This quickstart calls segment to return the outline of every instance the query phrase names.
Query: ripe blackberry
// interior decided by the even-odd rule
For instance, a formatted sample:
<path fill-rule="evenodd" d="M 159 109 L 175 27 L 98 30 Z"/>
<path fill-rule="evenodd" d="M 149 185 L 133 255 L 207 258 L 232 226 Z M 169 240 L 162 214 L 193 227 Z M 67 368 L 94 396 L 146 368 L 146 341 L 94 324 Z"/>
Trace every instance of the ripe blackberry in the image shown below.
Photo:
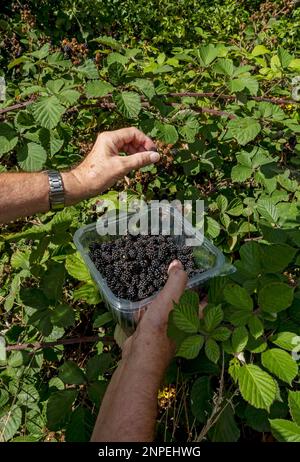
<path fill-rule="evenodd" d="M 116 296 L 127 299 L 131 301 L 138 301 L 150 296 L 164 286 L 168 276 L 167 272 L 169 264 L 172 260 L 177 259 L 181 261 L 190 278 L 204 270 L 197 267 L 194 260 L 193 253 L 193 248 L 182 245 L 171 236 L 160 235 L 156 236 L 147 236 L 141 235 L 133 236 L 128 234 L 115 240 L 101 243 L 95 242 L 90 245 L 90 256 L 98 270 L 106 280 L 109 287 Z"/>

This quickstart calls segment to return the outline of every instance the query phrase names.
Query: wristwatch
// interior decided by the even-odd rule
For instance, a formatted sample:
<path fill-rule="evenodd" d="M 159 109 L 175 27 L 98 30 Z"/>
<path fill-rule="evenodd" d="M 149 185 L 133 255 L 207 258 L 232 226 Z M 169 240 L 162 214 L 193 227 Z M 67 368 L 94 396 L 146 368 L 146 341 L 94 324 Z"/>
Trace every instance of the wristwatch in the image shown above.
<path fill-rule="evenodd" d="M 50 206 L 51 210 L 55 211 L 64 209 L 65 203 L 65 192 L 62 178 L 61 174 L 57 171 L 53 170 L 48 170 L 44 172 L 48 175 L 49 183 L 49 198 Z"/>

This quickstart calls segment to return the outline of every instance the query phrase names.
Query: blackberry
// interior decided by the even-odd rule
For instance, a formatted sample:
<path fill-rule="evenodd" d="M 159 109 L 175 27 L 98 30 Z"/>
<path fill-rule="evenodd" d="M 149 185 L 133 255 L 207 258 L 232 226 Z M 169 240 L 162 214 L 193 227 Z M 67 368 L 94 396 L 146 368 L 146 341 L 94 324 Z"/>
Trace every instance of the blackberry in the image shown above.
<path fill-rule="evenodd" d="M 169 265 L 172 260 L 177 259 L 181 261 L 189 277 L 193 277 L 205 269 L 197 268 L 193 255 L 193 248 L 183 245 L 176 241 L 174 237 L 162 235 L 155 236 L 133 235 L 128 234 L 113 241 L 105 242 L 92 242 L 89 248 L 91 258 L 98 270 L 106 280 L 108 285 L 114 294 L 119 297 L 134 301 L 142 300 L 152 295 L 163 287 L 168 277 L 167 271 Z"/>

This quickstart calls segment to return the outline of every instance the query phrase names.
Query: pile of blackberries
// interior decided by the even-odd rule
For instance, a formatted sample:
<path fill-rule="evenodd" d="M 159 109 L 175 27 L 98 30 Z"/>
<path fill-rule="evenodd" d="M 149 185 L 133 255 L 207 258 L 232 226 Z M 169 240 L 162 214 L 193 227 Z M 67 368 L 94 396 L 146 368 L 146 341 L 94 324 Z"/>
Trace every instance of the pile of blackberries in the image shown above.
<path fill-rule="evenodd" d="M 133 301 L 138 301 L 147 298 L 163 287 L 168 277 L 167 271 L 170 263 L 176 258 L 181 261 L 189 277 L 193 276 L 197 273 L 205 271 L 198 268 L 195 263 L 193 253 L 193 248 L 183 245 L 178 245 L 173 236 L 153 235 L 136 235 L 128 234 L 120 238 L 107 242 L 95 242 L 90 245 L 90 256 L 96 267 L 105 279 L 109 287 L 116 296 Z"/>

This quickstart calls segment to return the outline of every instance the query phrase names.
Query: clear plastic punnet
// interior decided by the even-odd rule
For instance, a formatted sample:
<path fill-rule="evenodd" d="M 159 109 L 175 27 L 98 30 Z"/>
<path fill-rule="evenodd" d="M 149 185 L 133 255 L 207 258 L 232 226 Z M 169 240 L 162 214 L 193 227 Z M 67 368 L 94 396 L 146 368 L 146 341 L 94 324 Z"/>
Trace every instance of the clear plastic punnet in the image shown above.
<path fill-rule="evenodd" d="M 146 298 L 140 301 L 134 302 L 117 297 L 108 286 L 106 280 L 97 269 L 89 255 L 89 247 L 92 242 L 107 242 L 118 238 L 124 234 L 124 229 L 129 228 L 131 233 L 135 232 L 130 222 L 135 212 L 129 214 L 110 217 L 106 217 L 102 220 L 82 227 L 75 232 L 74 237 L 74 242 L 78 250 L 82 256 L 90 272 L 98 287 L 104 301 L 115 318 L 123 328 L 127 332 L 133 331 L 139 320 L 141 315 L 147 308 L 150 302 L 154 299 L 158 292 L 154 293 L 151 297 Z M 216 276 L 228 274 L 236 269 L 230 265 L 226 264 L 224 255 L 198 230 L 174 207 L 170 205 L 159 203 L 149 205 L 139 212 L 139 224 L 142 219 L 148 221 L 153 220 L 153 216 L 159 216 L 159 229 L 162 234 L 173 235 L 175 240 L 182 245 L 187 244 L 188 246 L 191 238 L 193 242 L 193 252 L 195 261 L 198 268 L 205 270 L 188 279 L 187 287 L 193 289 L 199 288 L 203 283 Z M 103 225 L 108 229 L 114 228 L 117 232 L 112 235 L 97 232 Z M 151 221 L 151 230 L 153 230 L 153 224 Z M 135 233 L 138 233 L 138 224 Z M 122 234 L 117 231 L 122 230 Z M 168 232 L 164 232 L 167 228 Z"/>

